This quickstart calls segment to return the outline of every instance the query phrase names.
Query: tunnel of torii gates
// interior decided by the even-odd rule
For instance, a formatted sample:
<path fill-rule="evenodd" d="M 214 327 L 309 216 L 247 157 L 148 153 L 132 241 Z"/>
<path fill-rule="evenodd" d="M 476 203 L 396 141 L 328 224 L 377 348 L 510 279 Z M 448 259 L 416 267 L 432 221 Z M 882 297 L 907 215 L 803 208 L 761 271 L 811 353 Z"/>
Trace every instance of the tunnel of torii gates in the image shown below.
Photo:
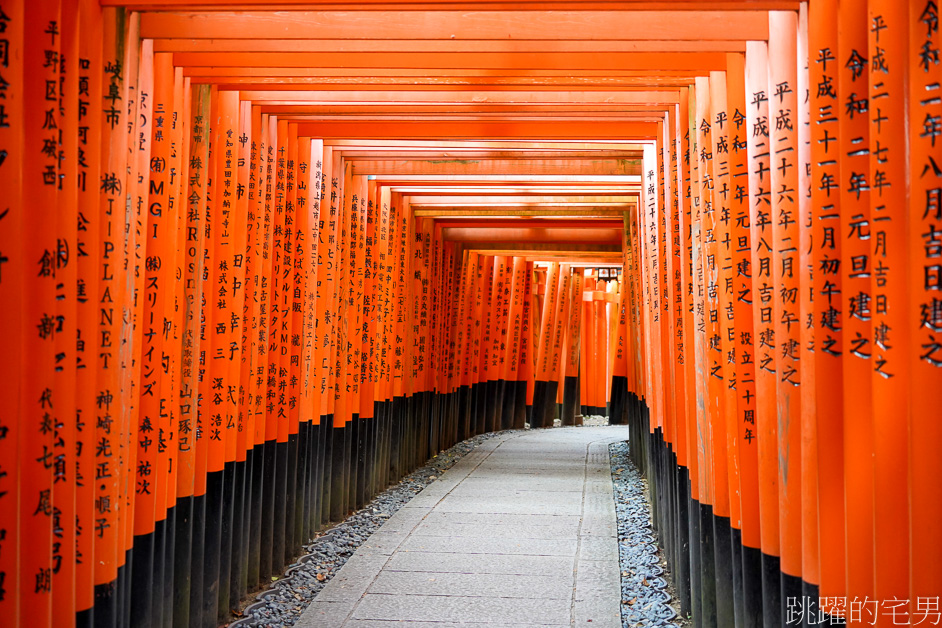
<path fill-rule="evenodd" d="M 0 623 L 4 626 L 217 626 L 248 595 L 282 572 L 309 538 L 445 447 L 481 431 L 575 423 L 580 413 L 604 414 L 625 427 L 633 457 L 649 480 L 654 523 L 685 613 L 699 626 L 780 626 L 802 604 L 805 621 L 938 625 L 942 574 L 942 72 L 937 0 L 691 1 L 439 3 L 202 0 L 0 0 Z"/>

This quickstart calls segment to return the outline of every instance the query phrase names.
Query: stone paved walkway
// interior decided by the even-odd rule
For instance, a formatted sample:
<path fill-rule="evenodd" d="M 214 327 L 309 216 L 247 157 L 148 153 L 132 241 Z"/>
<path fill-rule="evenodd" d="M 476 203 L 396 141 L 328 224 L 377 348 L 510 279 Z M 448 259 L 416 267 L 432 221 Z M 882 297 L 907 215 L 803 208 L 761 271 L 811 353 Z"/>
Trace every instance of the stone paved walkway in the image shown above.
<path fill-rule="evenodd" d="M 363 544 L 307 609 L 296 626 L 307 628 L 373 628 L 408 625 L 417 628 L 442 628 L 465 624 L 508 627 L 563 626 L 620 627 L 620 581 L 615 514 L 607 444 L 627 438 L 626 426 L 608 427 L 559 428 L 502 434 L 475 449 L 405 506 Z"/>

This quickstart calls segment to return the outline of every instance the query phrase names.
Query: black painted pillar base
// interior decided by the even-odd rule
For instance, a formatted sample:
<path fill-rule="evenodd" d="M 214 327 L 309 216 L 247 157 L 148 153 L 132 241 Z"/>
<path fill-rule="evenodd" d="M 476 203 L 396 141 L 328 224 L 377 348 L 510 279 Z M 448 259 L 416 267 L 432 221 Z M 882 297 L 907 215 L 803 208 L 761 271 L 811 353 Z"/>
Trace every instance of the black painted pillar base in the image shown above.
<path fill-rule="evenodd" d="M 206 483 L 206 512 L 204 530 L 202 566 L 203 570 L 202 621 L 201 625 L 207 628 L 213 628 L 218 625 L 218 599 L 220 584 L 221 527 L 224 483 L 224 470 L 207 472 Z"/>
<path fill-rule="evenodd" d="M 76 612 L 75 623 L 77 628 L 94 628 L 94 604 L 91 608 Z"/>
<path fill-rule="evenodd" d="M 730 531 L 731 563 L 733 602 L 735 625 L 740 628 L 744 625 L 744 619 L 745 609 L 744 605 L 742 543 L 742 531 L 731 526 Z"/>
<path fill-rule="evenodd" d="M 714 561 L 715 579 L 715 601 L 717 625 L 735 625 L 735 619 L 733 585 L 732 554 L 730 521 L 728 517 L 713 515 L 713 522 Z"/>
<path fill-rule="evenodd" d="M 557 406 L 556 401 L 558 390 L 558 381 L 547 381 L 545 385 L 545 402 L 544 409 L 543 426 L 549 428 L 554 426 L 555 415 Z"/>
<path fill-rule="evenodd" d="M 802 580 L 801 583 L 801 591 L 803 603 L 804 615 L 803 627 L 808 628 L 814 626 L 829 625 L 818 620 L 820 614 L 820 610 L 818 602 L 820 593 L 819 586 Z"/>
<path fill-rule="evenodd" d="M 133 541 L 133 550 L 136 560 L 137 569 L 132 572 L 130 580 L 131 593 L 130 616 L 132 626 L 139 626 L 143 628 L 151 628 L 153 615 L 154 565 L 154 551 L 155 537 L 154 532 L 140 535 L 135 535 Z M 127 525 L 133 525 L 132 521 Z"/>
<path fill-rule="evenodd" d="M 230 599 L 230 585 L 232 573 L 232 554 L 235 482 L 235 461 L 230 461 L 225 463 L 222 475 L 220 520 L 218 585 L 217 614 L 217 625 L 226 623 L 229 617 Z"/>
<path fill-rule="evenodd" d="M 798 615 L 798 609 L 806 610 L 806 600 L 802 599 L 803 592 L 802 587 L 803 583 L 801 578 L 781 572 L 781 599 L 782 603 L 781 614 L 781 624 L 784 626 L 800 626 L 804 625 L 804 621 L 788 623 L 789 607 L 791 607 L 794 614 Z M 801 615 L 806 614 L 802 611 Z"/>
<path fill-rule="evenodd" d="M 117 579 L 108 583 L 95 586 L 94 599 L 95 600 L 93 612 L 95 628 L 117 628 L 118 624 L 119 605 L 118 600 L 118 588 Z"/>
<path fill-rule="evenodd" d="M 681 615 L 687 616 L 691 613 L 690 590 L 690 547 L 688 523 L 689 493 L 689 472 L 687 468 L 679 467 L 676 476 L 678 500 L 678 551 L 676 576 L 674 580 L 674 584 L 679 596 Z"/>
<path fill-rule="evenodd" d="M 463 385 L 458 388 L 457 395 L 457 441 L 463 441 L 471 436 L 471 428 L 470 424 L 471 418 L 471 391 L 469 386 Z"/>
<path fill-rule="evenodd" d="M 346 427 L 335 427 L 331 428 L 331 467 L 330 490 L 329 521 L 334 522 L 342 521 L 346 512 L 346 506 L 345 502 L 346 494 L 344 482 L 348 466 L 347 451 L 345 444 L 347 430 Z"/>
<path fill-rule="evenodd" d="M 530 413 L 530 429 L 537 429 L 545 427 L 546 403 L 546 390 L 547 382 L 536 380 L 534 386 L 534 392 L 532 409 Z"/>
<path fill-rule="evenodd" d="M 743 628 L 762 628 L 764 623 L 763 616 L 762 575 L 762 552 L 758 549 L 742 545 L 742 579 L 743 601 Z"/>
<path fill-rule="evenodd" d="M 501 400 L 500 417 L 500 430 L 510 430 L 513 424 L 515 407 L 516 382 L 511 382 L 501 379 L 498 384 L 500 391 L 499 395 Z"/>
<path fill-rule="evenodd" d="M 701 552 L 700 543 L 701 539 L 700 526 L 700 504 L 698 500 L 691 497 L 688 502 L 688 525 L 689 533 L 691 607 L 691 612 L 694 628 L 712 628 L 712 626 L 703 623 L 701 591 Z M 690 494 L 690 485 L 686 494 Z"/>
<path fill-rule="evenodd" d="M 782 615 L 781 584 L 780 558 L 763 553 L 761 558 L 763 613 L 763 622 L 764 628 L 780 628 Z"/>
<path fill-rule="evenodd" d="M 191 628 L 202 628 L 202 620 L 204 575 L 204 544 L 206 525 L 207 498 L 205 494 L 193 496 L 193 511 L 191 541 L 190 570 L 190 611 L 186 620 Z"/>
<path fill-rule="evenodd" d="M 485 418 L 485 432 L 492 432 L 499 429 L 496 421 L 498 404 L 498 384 L 497 380 L 488 380 L 485 384 L 484 406 Z"/>
<path fill-rule="evenodd" d="M 562 426 L 570 426 L 575 425 L 576 408 L 578 403 L 579 382 L 578 377 L 566 376 L 563 383 L 563 407 L 560 417 Z"/>
<path fill-rule="evenodd" d="M 513 386 L 515 390 L 514 397 L 515 397 L 513 421 L 512 426 L 513 429 L 524 429 L 527 421 L 527 406 L 526 402 L 527 390 L 527 380 L 513 382 Z"/>
<path fill-rule="evenodd" d="M 261 507 L 259 551 L 259 582 L 263 584 L 271 581 L 271 576 L 274 575 L 272 563 L 274 536 L 275 487 L 277 443 L 275 439 L 264 442 L 263 447 L 263 467 L 260 479 Z"/>
<path fill-rule="evenodd" d="M 175 528 L 173 569 L 172 612 L 172 622 L 175 627 L 188 626 L 190 612 L 191 560 L 192 530 L 193 516 L 193 496 L 178 497 L 174 510 Z"/>

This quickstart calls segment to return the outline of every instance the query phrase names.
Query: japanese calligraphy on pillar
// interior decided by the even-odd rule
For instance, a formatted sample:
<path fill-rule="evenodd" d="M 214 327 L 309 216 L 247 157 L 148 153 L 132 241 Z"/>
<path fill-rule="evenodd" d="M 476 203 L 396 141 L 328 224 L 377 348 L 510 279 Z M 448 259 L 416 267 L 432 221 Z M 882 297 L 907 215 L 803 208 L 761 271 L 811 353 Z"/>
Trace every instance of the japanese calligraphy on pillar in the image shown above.
<path fill-rule="evenodd" d="M 938 392 L 942 378 L 942 230 L 942 101 L 942 68 L 938 2 L 934 0 L 912 0 L 908 3 L 909 45 L 908 52 L 909 86 L 910 211 L 908 216 L 909 290 L 906 325 L 911 329 L 910 345 L 907 357 L 910 367 L 910 387 L 907 393 L 911 405 L 909 474 L 911 494 L 925 497 L 911 505 L 910 516 L 911 547 L 920 548 L 911 555 L 911 598 L 928 600 L 942 587 L 942 576 L 937 568 L 942 555 L 942 540 L 932 533 L 930 522 L 939 520 L 942 512 L 939 483 L 931 481 L 935 474 L 942 473 L 942 457 L 938 456 L 936 443 L 942 441 L 942 424 L 937 420 Z"/>
<path fill-rule="evenodd" d="M 841 258 L 840 185 L 841 176 L 838 114 L 842 106 L 838 97 L 839 64 L 836 56 L 838 51 L 837 8 L 836 3 L 815 3 L 811 8 L 809 19 L 809 62 L 811 169 L 809 180 L 811 199 L 810 217 L 814 339 L 814 377 L 817 438 L 819 443 L 828 443 L 827 447 L 819 447 L 818 466 L 820 574 L 821 597 L 826 598 L 844 595 L 844 528 L 843 469 L 842 310 L 840 262 Z M 826 613 L 833 609 L 822 608 Z"/>
<path fill-rule="evenodd" d="M 838 152 L 840 163 L 839 192 L 841 255 L 824 274 L 839 273 L 842 321 L 844 416 L 845 504 L 848 521 L 860 522 L 846 528 L 847 590 L 862 595 L 873 595 L 872 401 L 871 397 L 872 363 L 872 315 L 873 311 L 871 247 L 872 229 L 870 206 L 871 185 L 869 140 L 871 108 L 869 98 L 868 3 L 862 0 L 839 3 L 839 43 L 836 62 L 838 70 Z"/>
<path fill-rule="evenodd" d="M 0 185 L 4 191 L 4 200 L 0 202 L 0 299 L 5 303 L 22 302 L 27 284 L 27 260 L 23 245 L 23 236 L 25 212 L 22 208 L 23 190 L 23 160 L 24 144 L 23 127 L 12 122 L 23 119 L 24 94 L 23 72 L 10 73 L 11 59 L 22 58 L 24 41 L 24 3 L 4 0 L 0 4 L 0 52 L 0 76 L 4 77 L 4 87 L 0 101 Z M 21 425 L 19 419 L 32 404 L 18 393 L 22 383 L 18 375 L 23 359 L 22 329 L 26 328 L 20 307 L 0 307 L 0 348 L 5 358 L 0 364 L 0 611 L 8 617 L 18 617 L 20 601 L 17 545 L 20 541 L 20 513 L 17 507 L 21 488 L 17 462 L 20 430 L 33 428 Z"/>
<path fill-rule="evenodd" d="M 779 508 L 781 531 L 781 568 L 784 573 L 794 576 L 801 576 L 801 411 L 800 370 L 801 326 L 799 299 L 801 271 L 799 245 L 799 174 L 800 164 L 798 148 L 797 14 L 793 12 L 771 12 L 770 18 L 769 63 L 769 95 L 771 214 L 773 241 L 773 327 L 777 349 L 775 357 L 777 411 L 770 419 L 778 423 Z"/>
<path fill-rule="evenodd" d="M 905 309 L 908 295 L 909 247 L 904 225 L 909 217 L 920 214 L 906 207 L 905 189 L 909 180 L 906 138 L 906 109 L 903 96 L 911 66 L 907 63 L 908 9 L 904 3 L 875 0 L 869 3 L 869 155 L 871 237 L 868 244 L 871 262 L 870 290 L 872 297 L 871 379 L 873 412 L 874 550 L 875 595 L 879 599 L 909 599 L 909 521 L 907 489 L 908 479 L 904 462 L 909 455 L 908 433 L 900 427 L 896 417 L 909 415 L 909 361 L 905 358 L 910 345 Z M 942 280 L 936 285 L 942 291 Z"/>

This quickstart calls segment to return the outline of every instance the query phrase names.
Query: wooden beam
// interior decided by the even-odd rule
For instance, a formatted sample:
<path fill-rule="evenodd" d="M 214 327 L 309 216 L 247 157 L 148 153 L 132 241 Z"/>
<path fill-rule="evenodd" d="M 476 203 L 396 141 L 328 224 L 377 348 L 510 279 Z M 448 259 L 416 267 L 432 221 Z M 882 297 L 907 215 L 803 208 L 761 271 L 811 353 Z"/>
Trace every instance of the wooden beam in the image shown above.
<path fill-rule="evenodd" d="M 603 70 L 616 71 L 624 69 L 658 71 L 670 69 L 701 73 L 725 69 L 725 53 L 694 53 L 672 52 L 663 53 L 633 52 L 600 54 L 579 52 L 573 53 L 558 52 L 536 53 L 479 53 L 475 54 L 441 53 L 430 55 L 423 53 L 347 53 L 329 52 L 325 53 L 221 52 L 174 52 L 174 65 L 188 67 L 324 68 L 397 69 L 428 69 L 529 70 Z"/>
<path fill-rule="evenodd" d="M 551 205 L 593 205 L 597 206 L 620 205 L 634 202 L 635 197 L 626 195 L 581 195 L 570 193 L 563 193 L 556 195 L 485 195 L 473 196 L 442 194 L 427 195 L 413 194 L 404 197 L 409 199 L 413 207 L 433 207 L 437 206 L 446 207 L 464 207 L 486 205 L 505 205 L 509 206 L 546 204 Z"/>
<path fill-rule="evenodd" d="M 548 227 L 544 228 L 515 228 L 469 227 L 463 228 L 443 227 L 442 232 L 445 239 L 450 241 L 470 243 L 491 242 L 545 243 L 570 244 L 578 243 L 587 244 L 606 244 L 620 246 L 622 234 L 622 228 L 607 229 L 589 228 L 581 228 L 577 229 Z"/>
<path fill-rule="evenodd" d="M 446 217 L 453 218 L 458 217 L 464 219 L 476 217 L 498 217 L 508 219 L 512 217 L 544 217 L 581 218 L 608 218 L 623 217 L 625 213 L 624 209 L 601 208 L 586 209 L 574 208 L 544 208 L 537 210 L 530 209 L 514 211 L 511 215 L 506 210 L 482 209 L 466 212 L 460 212 L 437 209 L 420 209 L 413 212 L 414 217 L 433 217 L 437 218 Z"/>
<path fill-rule="evenodd" d="M 494 181 L 519 179 L 525 182 L 536 182 L 532 175 L 571 176 L 593 177 L 598 176 L 641 176 L 641 164 L 639 160 L 632 159 L 618 160 L 526 160 L 474 160 L 452 159 L 424 161 L 404 160 L 351 161 L 353 174 L 378 175 L 391 175 L 402 180 L 405 175 L 444 175 L 449 177 L 464 176 L 499 175 L 503 177 Z M 526 175 L 522 180 L 520 175 Z M 458 180 L 453 178 L 444 180 Z"/>
<path fill-rule="evenodd" d="M 588 0 L 560 0 L 553 2 L 537 2 L 529 0 L 493 2 L 487 5 L 490 10 L 526 11 L 531 10 L 574 10 L 695 11 L 712 10 L 735 11 L 745 10 L 760 11 L 786 10 L 798 11 L 800 0 Z M 227 0 L 200 0 L 199 5 L 203 10 L 250 11 L 263 7 L 273 11 L 295 10 L 299 7 L 326 6 L 334 10 L 357 11 L 366 8 L 377 10 L 428 10 L 432 7 L 440 6 L 449 10 L 474 11 L 481 9 L 480 2 L 455 2 L 451 0 L 424 0 L 417 2 L 390 0 L 358 0 L 347 2 L 332 0 L 251 0 L 239 3 L 232 3 Z M 141 10 L 165 10 L 169 8 L 192 9 L 193 3 L 189 0 L 100 0 L 101 6 L 120 6 Z"/>
<path fill-rule="evenodd" d="M 675 40 L 625 41 L 553 41 L 437 40 L 350 40 L 328 39 L 306 40 L 284 39 L 188 39 L 169 38 L 154 40 L 155 52 L 373 52 L 471 53 L 492 52 L 518 53 L 523 52 L 593 52 L 597 53 L 624 52 L 745 52 L 745 42 L 741 40 L 695 40 L 679 41 Z"/>
<path fill-rule="evenodd" d="M 469 138 L 558 139 L 598 139 L 607 138 L 636 139 L 655 138 L 658 124 L 638 122 L 590 122 L 561 124 L 556 122 L 520 122 L 514 123 L 462 122 L 401 122 L 394 125 L 382 122 L 338 122 L 325 123 L 302 123 L 298 125 L 298 135 L 328 139 L 337 138 L 392 138 L 415 139 L 444 138 L 458 139 Z"/>
<path fill-rule="evenodd" d="M 141 37 L 157 39 L 172 38 L 203 39 L 237 38 L 244 39 L 382 39 L 384 34 L 409 33 L 412 40 L 450 39 L 463 40 L 768 40 L 768 20 L 762 11 L 693 11 L 682 13 L 674 11 L 403 11 L 280 11 L 172 11 L 143 13 L 141 21 Z"/>
<path fill-rule="evenodd" d="M 563 90 L 555 91 L 545 91 L 515 90 L 511 91 L 475 90 L 458 91 L 452 90 L 431 91 L 425 90 L 420 91 L 398 90 L 392 92 L 349 90 L 242 90 L 239 97 L 243 100 L 260 101 L 272 104 L 279 103 L 364 105 L 370 103 L 387 103 L 391 97 L 398 103 L 420 106 L 448 104 L 503 105 L 539 104 L 550 105 L 572 105 L 576 103 L 584 105 L 652 105 L 657 104 L 670 105 L 679 103 L 679 90 L 598 91 L 588 92 Z"/>

